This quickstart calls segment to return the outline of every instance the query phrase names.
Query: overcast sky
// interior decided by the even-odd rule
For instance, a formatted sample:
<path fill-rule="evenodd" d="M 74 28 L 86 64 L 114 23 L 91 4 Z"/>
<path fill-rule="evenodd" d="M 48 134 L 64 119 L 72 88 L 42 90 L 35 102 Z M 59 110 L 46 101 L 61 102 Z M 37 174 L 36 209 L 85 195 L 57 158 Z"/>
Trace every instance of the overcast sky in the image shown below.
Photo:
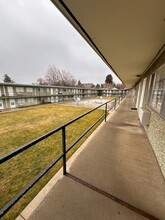
<path fill-rule="evenodd" d="M 89 82 L 96 84 L 97 83 L 104 83 L 107 74 L 112 74 L 114 81 L 119 82 L 116 77 L 101 59 L 85 41 L 80 35 L 55 7 L 50 0 L 0 0 L 0 82 L 3 82 L 3 75 L 7 74 L 17 83 L 26 83 L 30 84 L 36 82 L 37 78 L 44 77 L 47 71 L 49 65 L 55 65 L 57 68 L 62 69 L 72 74 L 76 80 L 80 80 L 82 83 Z"/>

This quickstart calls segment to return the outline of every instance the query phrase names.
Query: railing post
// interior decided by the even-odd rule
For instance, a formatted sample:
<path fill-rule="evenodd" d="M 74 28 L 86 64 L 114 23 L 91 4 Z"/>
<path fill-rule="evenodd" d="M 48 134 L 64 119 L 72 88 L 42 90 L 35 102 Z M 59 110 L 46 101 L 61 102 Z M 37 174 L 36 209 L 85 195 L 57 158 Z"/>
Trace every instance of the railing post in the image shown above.
<path fill-rule="evenodd" d="M 105 121 L 106 123 L 107 111 L 107 102 L 105 105 Z"/>
<path fill-rule="evenodd" d="M 116 109 L 116 105 L 117 101 L 116 103 L 116 97 L 115 100 L 114 109 Z"/>
<path fill-rule="evenodd" d="M 67 171 L 66 173 L 66 137 L 65 130 L 65 126 L 63 126 L 62 129 L 62 145 L 63 159 L 63 175 L 66 175 Z"/>

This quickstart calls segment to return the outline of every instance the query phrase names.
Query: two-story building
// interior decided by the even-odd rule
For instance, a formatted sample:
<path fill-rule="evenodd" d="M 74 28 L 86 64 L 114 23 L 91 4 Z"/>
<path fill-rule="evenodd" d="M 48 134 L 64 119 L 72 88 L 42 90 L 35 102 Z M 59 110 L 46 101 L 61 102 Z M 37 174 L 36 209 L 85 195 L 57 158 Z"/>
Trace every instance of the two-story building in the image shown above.
<path fill-rule="evenodd" d="M 87 98 L 95 97 L 99 95 L 103 96 L 116 95 L 125 95 L 127 91 L 128 90 L 117 90 L 115 91 L 106 89 L 106 90 L 91 88 L 68 87 L 63 86 L 59 86 L 37 85 L 28 85 L 24 84 L 6 83 L 0 83 L 0 110 L 16 108 L 41 104 L 49 103 L 53 103 L 64 102 L 74 100 L 78 98 L 84 99 Z"/>

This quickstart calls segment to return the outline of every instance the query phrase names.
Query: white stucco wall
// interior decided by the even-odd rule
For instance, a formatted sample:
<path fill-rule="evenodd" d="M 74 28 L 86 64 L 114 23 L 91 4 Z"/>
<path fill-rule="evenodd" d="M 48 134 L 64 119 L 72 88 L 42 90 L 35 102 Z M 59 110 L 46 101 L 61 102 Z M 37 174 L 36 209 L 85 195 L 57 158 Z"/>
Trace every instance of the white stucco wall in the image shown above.
<path fill-rule="evenodd" d="M 151 115 L 150 124 L 147 128 L 146 126 L 146 131 L 150 142 L 152 146 L 156 156 L 161 169 L 164 176 L 165 178 L 165 120 L 156 113 L 153 111 L 151 111 Z"/>

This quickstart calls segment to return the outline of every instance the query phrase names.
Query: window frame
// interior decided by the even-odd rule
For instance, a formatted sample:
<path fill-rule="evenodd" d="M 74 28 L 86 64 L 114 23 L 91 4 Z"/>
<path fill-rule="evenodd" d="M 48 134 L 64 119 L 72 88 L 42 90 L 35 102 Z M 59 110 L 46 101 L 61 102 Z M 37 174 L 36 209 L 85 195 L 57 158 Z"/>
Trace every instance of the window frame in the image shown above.
<path fill-rule="evenodd" d="M 158 85 L 160 86 L 160 82 L 161 78 L 159 78 L 159 73 L 160 75 L 162 70 L 163 70 L 165 74 L 165 64 L 164 64 L 150 76 L 149 87 L 148 102 L 148 107 L 155 112 L 160 116 L 163 118 L 165 118 L 165 86 L 161 88 L 162 87 L 158 88 L 160 87 L 157 88 L 157 84 Z M 160 92 L 161 90 L 162 92 L 162 98 L 159 98 Z M 163 80 L 165 80 L 165 75 L 162 76 L 164 76 Z M 161 104 L 158 103 L 161 102 Z M 155 101 L 153 100 L 156 99 Z M 160 104 L 160 109 L 159 107 Z M 154 93 L 155 91 L 155 95 Z M 154 105 L 155 103 L 155 107 Z M 160 80 L 157 80 L 158 79 Z"/>
<path fill-rule="evenodd" d="M 33 88 L 31 87 L 27 87 L 26 90 L 26 92 L 31 93 L 33 92 Z"/>
<path fill-rule="evenodd" d="M 19 93 L 23 93 L 24 91 L 24 87 L 16 87 L 16 92 Z"/>

